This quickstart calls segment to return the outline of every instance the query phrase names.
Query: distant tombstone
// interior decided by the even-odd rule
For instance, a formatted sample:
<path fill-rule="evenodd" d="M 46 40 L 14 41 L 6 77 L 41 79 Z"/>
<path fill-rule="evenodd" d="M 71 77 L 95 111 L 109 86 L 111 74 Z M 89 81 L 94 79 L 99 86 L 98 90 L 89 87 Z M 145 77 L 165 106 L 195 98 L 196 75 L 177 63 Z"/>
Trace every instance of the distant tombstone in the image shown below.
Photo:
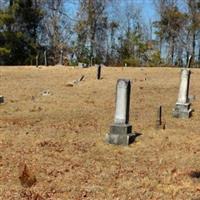
<path fill-rule="evenodd" d="M 44 54 L 44 65 L 47 66 L 48 66 L 47 59 L 47 51 L 45 49 Z"/>
<path fill-rule="evenodd" d="M 159 106 L 158 110 L 157 111 L 157 115 L 156 124 L 156 128 L 159 129 L 162 124 L 162 106 Z"/>
<path fill-rule="evenodd" d="M 4 103 L 4 96 L 0 96 L 0 104 Z"/>
<path fill-rule="evenodd" d="M 116 95 L 116 108 L 114 120 L 114 124 L 110 126 L 110 131 L 111 132 L 106 135 L 106 141 L 111 144 L 124 145 L 128 145 L 133 142 L 135 138 L 135 134 L 132 133 L 132 125 L 129 124 L 129 117 L 130 97 L 130 93 L 131 85 L 130 80 L 123 79 L 119 79 L 117 82 Z"/>
<path fill-rule="evenodd" d="M 125 63 L 124 67 L 127 67 L 127 63 Z"/>
<path fill-rule="evenodd" d="M 78 66 L 79 67 L 83 67 L 83 63 L 80 63 L 79 61 Z"/>
<path fill-rule="evenodd" d="M 89 66 L 85 63 L 83 63 L 79 62 L 78 65 L 78 67 L 85 68 L 87 68 Z"/>
<path fill-rule="evenodd" d="M 98 65 L 97 70 L 97 80 L 100 80 L 101 78 L 101 65 Z"/>
<path fill-rule="evenodd" d="M 63 50 L 61 50 L 60 55 L 60 65 L 63 65 Z"/>
<path fill-rule="evenodd" d="M 180 118 L 189 118 L 191 115 L 192 109 L 190 109 L 191 102 L 190 104 L 188 96 L 189 91 L 189 87 L 190 75 L 191 71 L 185 68 L 181 70 L 181 78 L 179 92 L 178 96 L 178 100 L 177 100 L 175 108 L 173 110 L 173 117 Z"/>
<path fill-rule="evenodd" d="M 165 129 L 165 123 L 164 123 L 162 118 L 164 117 L 162 115 L 164 114 L 162 113 L 163 111 L 162 105 L 161 107 L 160 105 L 157 111 L 156 125 L 156 129 Z"/>
<path fill-rule="evenodd" d="M 38 64 L 39 60 L 39 56 L 37 55 L 36 55 L 36 67 L 38 67 L 39 63 Z"/>
<path fill-rule="evenodd" d="M 83 64 L 83 68 L 87 68 L 88 66 L 88 64 L 84 63 Z"/>

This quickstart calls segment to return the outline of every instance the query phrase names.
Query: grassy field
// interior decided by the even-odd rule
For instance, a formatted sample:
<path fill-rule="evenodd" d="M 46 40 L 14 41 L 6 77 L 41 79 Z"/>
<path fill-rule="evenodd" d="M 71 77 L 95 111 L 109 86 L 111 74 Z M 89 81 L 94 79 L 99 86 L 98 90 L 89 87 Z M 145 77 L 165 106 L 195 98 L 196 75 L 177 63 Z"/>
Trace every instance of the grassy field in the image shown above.
<path fill-rule="evenodd" d="M 158 200 L 196 200 L 200 199 L 200 74 L 200 70 L 192 69 L 190 95 L 197 97 L 192 101 L 193 117 L 187 120 L 172 118 L 172 110 L 176 104 L 179 86 L 180 70 L 169 68 L 102 68 L 102 80 L 96 80 L 96 68 L 81 69 L 66 67 L 44 67 L 40 68 L 28 67 L 0 67 L 0 95 L 5 96 L 5 104 L 0 104 L 0 200 L 79 200 L 83 199 L 98 200 Z M 115 90 L 117 78 L 126 78 L 132 80 L 130 122 L 133 126 L 134 131 L 142 134 L 128 147 L 109 145 L 104 142 L 105 135 L 109 130 L 109 126 L 113 123 L 115 107 Z M 30 187 L 24 187 L 19 178 L 25 163 L 30 171 L 30 176 L 36 176 L 36 183 Z M 155 130 L 157 108 L 161 105 L 163 106 L 163 115 L 166 126 L 165 130 Z M 82 74 L 86 79 L 73 87 L 67 87 L 68 82 L 78 79 Z M 48 90 L 50 95 L 41 95 Z"/>

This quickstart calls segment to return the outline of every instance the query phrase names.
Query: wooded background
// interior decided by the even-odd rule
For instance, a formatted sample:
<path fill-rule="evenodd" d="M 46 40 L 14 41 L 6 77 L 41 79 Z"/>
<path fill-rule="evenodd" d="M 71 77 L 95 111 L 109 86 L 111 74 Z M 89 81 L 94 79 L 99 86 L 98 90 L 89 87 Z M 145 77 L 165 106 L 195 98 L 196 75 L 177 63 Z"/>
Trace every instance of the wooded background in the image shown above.
<path fill-rule="evenodd" d="M 35 65 L 36 60 L 36 56 L 39 56 L 39 63 L 44 64 L 44 51 L 46 51 L 49 65 L 54 65 L 59 63 L 60 56 L 63 51 L 65 65 L 75 65 L 79 62 L 89 63 L 87 64 L 102 63 L 115 66 L 127 64 L 129 66 L 183 66 L 188 62 L 189 55 L 193 55 L 193 66 L 198 67 L 200 63 L 200 0 L 151 0 L 153 5 L 150 9 L 154 8 L 157 15 L 157 20 L 146 22 L 142 16 L 142 8 L 133 0 L 54 0 L 0 0 L 0 65 Z M 145 4 L 146 1 L 141 0 Z"/>

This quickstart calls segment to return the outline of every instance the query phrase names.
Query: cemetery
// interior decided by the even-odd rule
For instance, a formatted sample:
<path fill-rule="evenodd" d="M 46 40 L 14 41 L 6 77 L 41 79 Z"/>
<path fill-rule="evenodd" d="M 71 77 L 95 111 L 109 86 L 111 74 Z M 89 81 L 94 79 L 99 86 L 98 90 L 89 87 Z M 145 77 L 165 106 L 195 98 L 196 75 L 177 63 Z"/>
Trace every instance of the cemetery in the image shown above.
<path fill-rule="evenodd" d="M 0 0 L 0 200 L 200 200 L 200 11 L 200 0 Z"/>
<path fill-rule="evenodd" d="M 66 199 L 198 199 L 200 195 L 200 149 L 199 145 L 200 115 L 199 88 L 200 69 L 163 68 L 95 67 L 84 68 L 80 67 L 67 67 L 57 66 L 45 67 L 25 66 L 23 67 L 0 67 L 0 77 L 1 81 L 0 90 L 1 94 L 0 105 L 0 199 L 32 199 L 36 200 L 51 199 L 59 200 Z M 73 82 L 73 87 L 69 86 L 69 82 Z"/>

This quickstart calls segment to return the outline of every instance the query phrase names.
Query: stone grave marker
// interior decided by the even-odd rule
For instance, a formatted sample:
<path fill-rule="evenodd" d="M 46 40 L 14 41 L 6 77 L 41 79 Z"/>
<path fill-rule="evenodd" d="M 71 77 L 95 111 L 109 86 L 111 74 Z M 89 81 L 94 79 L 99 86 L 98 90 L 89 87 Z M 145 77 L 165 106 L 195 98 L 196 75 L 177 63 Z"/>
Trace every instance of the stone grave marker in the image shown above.
<path fill-rule="evenodd" d="M 123 79 L 119 79 L 117 82 L 116 93 L 116 108 L 114 120 L 114 124 L 110 126 L 110 131 L 111 132 L 106 135 L 106 141 L 111 144 L 124 145 L 128 145 L 133 142 L 135 138 L 135 134 L 132 133 L 132 125 L 129 124 L 129 117 L 130 99 L 130 95 L 131 85 L 130 80 Z"/>
<path fill-rule="evenodd" d="M 101 78 L 101 65 L 98 65 L 97 70 L 97 79 L 100 80 Z"/>
<path fill-rule="evenodd" d="M 190 108 L 191 102 L 190 104 L 188 96 L 189 90 L 190 73 L 191 73 L 189 69 L 185 68 L 181 70 L 181 76 L 179 92 L 178 96 L 178 100 L 177 100 L 175 108 L 173 110 L 173 117 L 180 118 L 189 118 L 191 115 L 192 109 Z"/>

